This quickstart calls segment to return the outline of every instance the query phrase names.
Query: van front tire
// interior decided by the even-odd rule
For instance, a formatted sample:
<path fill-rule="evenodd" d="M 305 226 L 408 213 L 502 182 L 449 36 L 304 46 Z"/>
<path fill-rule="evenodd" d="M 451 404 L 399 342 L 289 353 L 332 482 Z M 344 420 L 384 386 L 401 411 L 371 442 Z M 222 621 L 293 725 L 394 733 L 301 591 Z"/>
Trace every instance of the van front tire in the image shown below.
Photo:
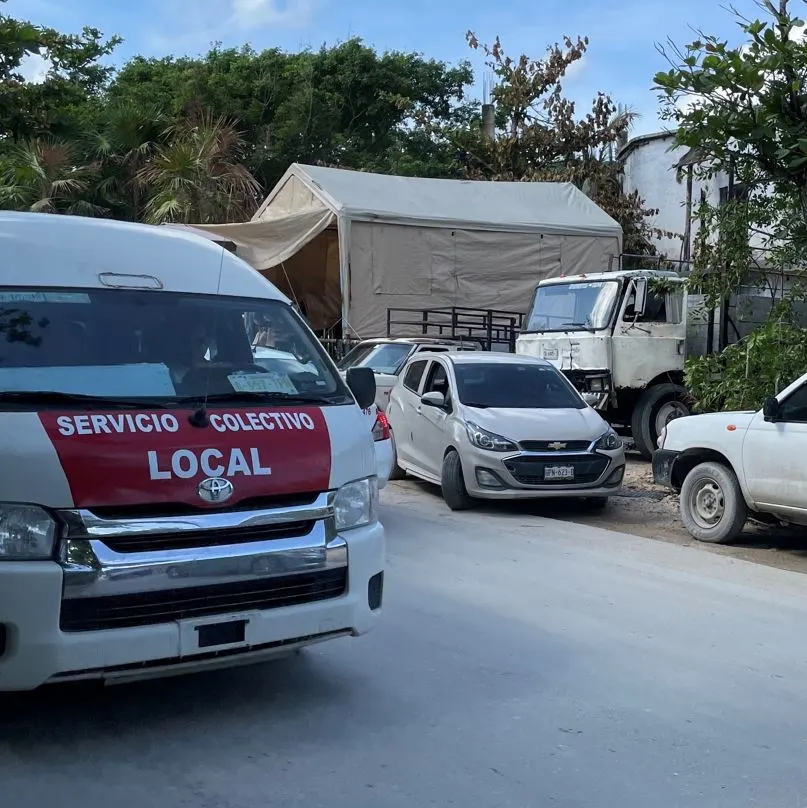
<path fill-rule="evenodd" d="M 736 476 L 732 469 L 720 463 L 706 462 L 695 466 L 684 479 L 680 494 L 680 513 L 683 524 L 689 533 L 699 541 L 716 544 L 728 544 L 740 535 L 747 519 L 748 511 Z"/>

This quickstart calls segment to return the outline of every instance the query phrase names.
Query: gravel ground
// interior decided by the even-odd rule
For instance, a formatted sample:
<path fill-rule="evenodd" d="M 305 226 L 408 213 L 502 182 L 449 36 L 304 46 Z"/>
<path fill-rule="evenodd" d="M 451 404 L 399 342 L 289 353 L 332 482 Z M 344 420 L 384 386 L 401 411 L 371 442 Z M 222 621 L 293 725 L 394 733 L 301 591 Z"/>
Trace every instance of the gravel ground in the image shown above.
<path fill-rule="evenodd" d="M 611 498 L 608 509 L 600 513 L 591 513 L 581 509 L 579 502 L 574 500 L 559 500 L 527 503 L 483 505 L 484 509 L 493 512 L 501 510 L 527 512 L 564 521 L 597 526 L 650 539 L 699 548 L 706 551 L 787 570 L 807 573 L 807 528 L 777 528 L 749 523 L 739 542 L 728 547 L 710 545 L 695 541 L 684 528 L 680 520 L 677 496 L 653 484 L 650 463 L 629 455 L 623 495 Z M 432 496 L 439 496 L 439 492 L 431 486 L 408 479 L 401 483 L 389 483 L 397 488 L 420 489 Z"/>

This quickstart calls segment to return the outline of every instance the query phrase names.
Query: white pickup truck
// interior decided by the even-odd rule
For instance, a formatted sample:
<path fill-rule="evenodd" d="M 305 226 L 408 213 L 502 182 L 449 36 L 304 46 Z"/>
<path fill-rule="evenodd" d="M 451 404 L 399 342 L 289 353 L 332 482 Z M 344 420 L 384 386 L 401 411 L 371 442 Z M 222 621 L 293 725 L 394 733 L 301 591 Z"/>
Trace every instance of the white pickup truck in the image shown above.
<path fill-rule="evenodd" d="M 669 422 L 658 439 L 658 448 L 653 455 L 653 474 L 655 483 L 669 487 L 680 493 L 680 512 L 683 523 L 692 536 L 699 540 L 712 543 L 729 543 L 739 535 L 749 517 L 757 521 L 799 525 L 807 525 L 807 380 L 806 373 L 775 397 L 768 398 L 760 411 L 711 413 L 680 418 Z"/>

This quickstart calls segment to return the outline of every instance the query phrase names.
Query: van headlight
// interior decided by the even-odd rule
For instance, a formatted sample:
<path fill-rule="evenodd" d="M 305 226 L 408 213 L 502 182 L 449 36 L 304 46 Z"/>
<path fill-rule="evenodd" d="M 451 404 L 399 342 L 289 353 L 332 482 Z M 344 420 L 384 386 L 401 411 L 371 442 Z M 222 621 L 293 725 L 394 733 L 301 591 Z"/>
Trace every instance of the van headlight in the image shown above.
<path fill-rule="evenodd" d="M 378 488 L 377 477 L 374 476 L 348 483 L 339 488 L 334 499 L 334 510 L 335 524 L 337 531 L 344 531 L 361 527 L 377 522 L 378 498 Z"/>
<path fill-rule="evenodd" d="M 516 443 L 502 436 L 484 429 L 469 421 L 465 423 L 466 431 L 470 442 L 476 447 L 481 449 L 500 452 L 510 452 L 519 450 Z"/>
<path fill-rule="evenodd" d="M 619 449 L 622 445 L 622 441 L 613 429 L 609 428 L 604 434 L 599 437 L 595 444 L 594 448 L 599 450 L 614 451 Z"/>
<path fill-rule="evenodd" d="M 52 557 L 56 538 L 56 524 L 52 517 L 43 509 L 37 506 L 7 503 L 0 505 L 0 561 L 21 560 L 44 560 Z"/>

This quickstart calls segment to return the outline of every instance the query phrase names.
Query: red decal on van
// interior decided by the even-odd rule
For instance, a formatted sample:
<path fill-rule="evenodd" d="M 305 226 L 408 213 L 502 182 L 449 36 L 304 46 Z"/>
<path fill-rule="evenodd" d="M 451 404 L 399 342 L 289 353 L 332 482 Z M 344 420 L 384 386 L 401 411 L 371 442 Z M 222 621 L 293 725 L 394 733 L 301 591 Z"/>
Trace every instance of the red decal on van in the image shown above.
<path fill-rule="evenodd" d="M 330 482 L 331 446 L 327 424 L 320 408 L 258 408 L 209 411 L 209 425 L 200 429 L 189 423 L 190 410 L 90 412 L 71 411 L 39 413 L 40 420 L 54 446 L 70 486 L 75 507 L 92 507 L 171 503 L 182 503 L 200 507 L 223 507 L 247 499 L 327 490 Z M 221 478 L 233 486 L 226 485 L 200 484 L 211 478 Z"/>

